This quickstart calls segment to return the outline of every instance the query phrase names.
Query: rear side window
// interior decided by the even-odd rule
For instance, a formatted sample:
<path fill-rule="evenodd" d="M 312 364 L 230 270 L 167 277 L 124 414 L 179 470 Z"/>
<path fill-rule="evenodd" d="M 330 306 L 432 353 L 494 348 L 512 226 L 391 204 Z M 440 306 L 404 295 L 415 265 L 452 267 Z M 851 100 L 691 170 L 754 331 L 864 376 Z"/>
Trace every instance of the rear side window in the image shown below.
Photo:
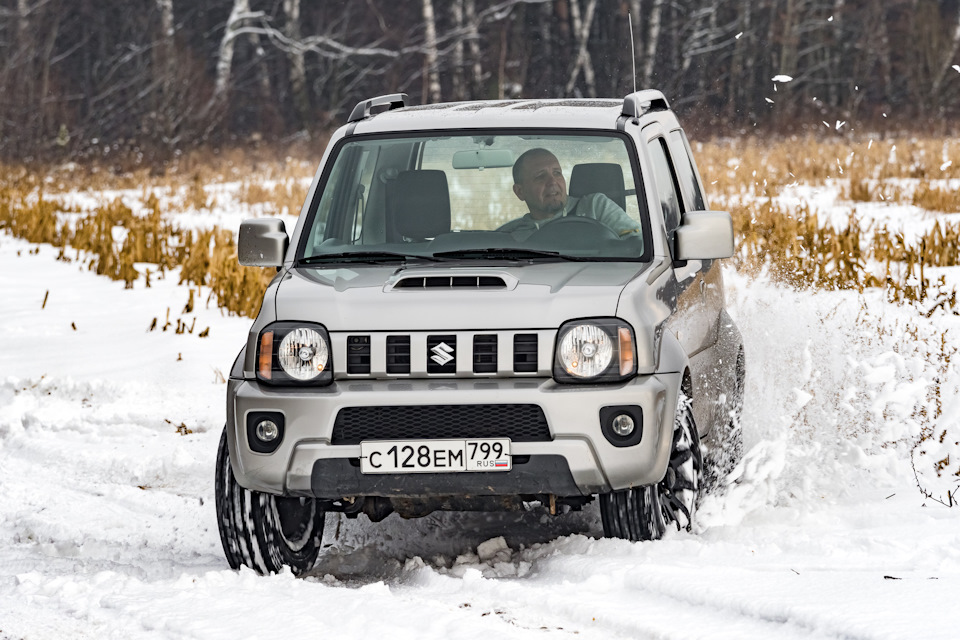
<path fill-rule="evenodd" d="M 670 162 L 664 138 L 657 137 L 648 143 L 650 158 L 653 166 L 655 182 L 669 241 L 672 247 L 676 229 L 679 225 L 682 213 L 682 206 L 679 199 L 675 173 Z"/>
<path fill-rule="evenodd" d="M 706 210 L 704 199 L 696 173 L 691 152 L 685 136 L 682 130 L 675 130 L 670 133 L 670 146 L 676 161 L 676 167 L 678 180 L 686 201 L 691 210 Z"/>

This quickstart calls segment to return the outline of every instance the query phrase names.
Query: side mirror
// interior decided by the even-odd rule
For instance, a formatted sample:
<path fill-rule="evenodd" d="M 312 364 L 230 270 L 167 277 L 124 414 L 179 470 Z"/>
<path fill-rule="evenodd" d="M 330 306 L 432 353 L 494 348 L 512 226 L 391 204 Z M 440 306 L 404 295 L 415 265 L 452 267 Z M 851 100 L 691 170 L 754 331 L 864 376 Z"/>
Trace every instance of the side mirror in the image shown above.
<path fill-rule="evenodd" d="M 240 264 L 245 266 L 276 267 L 282 266 L 289 242 L 283 221 L 276 218 L 259 218 L 244 220 L 240 227 L 238 243 L 238 259 Z"/>
<path fill-rule="evenodd" d="M 732 219 L 729 213 L 718 211 L 692 211 L 684 214 L 681 225 L 677 228 L 675 238 L 676 260 L 706 260 L 728 258 L 734 254 L 734 237 Z"/>

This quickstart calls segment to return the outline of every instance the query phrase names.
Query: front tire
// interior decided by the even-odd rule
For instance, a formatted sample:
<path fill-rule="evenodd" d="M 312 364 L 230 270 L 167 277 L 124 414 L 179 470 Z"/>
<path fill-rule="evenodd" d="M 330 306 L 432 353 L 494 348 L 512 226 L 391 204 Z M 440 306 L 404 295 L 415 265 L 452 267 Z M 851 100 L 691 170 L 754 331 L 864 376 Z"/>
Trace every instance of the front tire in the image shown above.
<path fill-rule="evenodd" d="M 325 513 L 316 500 L 307 498 L 284 497 L 247 490 L 238 484 L 232 470 L 225 428 L 220 441 L 216 466 L 215 497 L 218 526 L 224 553 L 231 567 L 237 569 L 244 565 L 253 569 L 262 575 L 279 572 L 288 566 L 295 575 L 302 575 L 313 567 L 318 556 L 323 529 Z"/>
<path fill-rule="evenodd" d="M 635 541 L 660 539 L 669 527 L 691 531 L 701 494 L 703 463 L 699 437 L 693 416 L 691 398 L 681 389 L 678 400 L 670 459 L 664 478 L 657 484 L 615 491 L 600 496 L 600 508 L 605 537 L 629 539 Z"/>

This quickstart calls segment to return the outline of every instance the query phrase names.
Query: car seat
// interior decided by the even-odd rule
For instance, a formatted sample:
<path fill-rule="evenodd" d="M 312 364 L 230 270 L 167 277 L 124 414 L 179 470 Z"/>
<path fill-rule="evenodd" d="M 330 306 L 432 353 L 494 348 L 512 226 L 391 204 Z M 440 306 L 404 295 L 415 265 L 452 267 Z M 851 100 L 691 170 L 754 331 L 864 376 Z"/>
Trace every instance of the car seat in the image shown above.
<path fill-rule="evenodd" d="M 626 210 L 626 194 L 622 169 L 620 165 L 615 163 L 584 163 L 573 166 L 570 178 L 569 193 L 570 197 L 580 197 L 595 193 L 603 193 L 622 209 Z"/>
<path fill-rule="evenodd" d="M 395 178 L 386 184 L 386 200 L 389 235 L 389 241 L 396 242 L 405 241 L 424 241 L 449 232 L 451 227 L 451 209 L 448 185 L 445 173 L 439 170 L 400 171 Z"/>

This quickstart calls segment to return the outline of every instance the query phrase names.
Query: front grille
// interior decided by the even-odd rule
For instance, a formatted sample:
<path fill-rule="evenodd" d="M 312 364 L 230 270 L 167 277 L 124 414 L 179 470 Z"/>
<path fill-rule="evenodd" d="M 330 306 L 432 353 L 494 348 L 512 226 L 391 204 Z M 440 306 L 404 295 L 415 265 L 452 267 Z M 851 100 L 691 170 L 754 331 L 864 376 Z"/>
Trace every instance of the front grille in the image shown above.
<path fill-rule="evenodd" d="M 496 373 L 497 367 L 498 340 L 496 334 L 492 335 L 478 335 L 474 336 L 473 349 L 473 373 Z"/>
<path fill-rule="evenodd" d="M 384 406 L 343 408 L 337 413 L 331 443 L 337 445 L 357 444 L 364 440 L 474 438 L 507 438 L 515 442 L 543 442 L 552 440 L 546 418 L 538 405 L 436 405 L 432 406 Z"/>
<path fill-rule="evenodd" d="M 410 346 L 410 337 L 407 335 L 391 335 L 386 337 L 386 372 L 390 374 L 409 374 L 411 369 Z"/>
<path fill-rule="evenodd" d="M 514 336 L 514 372 L 537 372 L 538 339 L 536 334 L 518 334 Z"/>
<path fill-rule="evenodd" d="M 370 349 L 370 336 L 364 336 L 350 335 L 347 340 L 347 372 L 351 374 L 369 374 L 371 369 L 370 358 L 371 354 Z"/>
<path fill-rule="evenodd" d="M 475 330 L 432 331 L 347 333 L 331 332 L 331 354 L 335 379 L 368 378 L 375 379 L 406 378 L 530 377 L 551 375 L 554 331 L 550 329 L 473 329 Z"/>

